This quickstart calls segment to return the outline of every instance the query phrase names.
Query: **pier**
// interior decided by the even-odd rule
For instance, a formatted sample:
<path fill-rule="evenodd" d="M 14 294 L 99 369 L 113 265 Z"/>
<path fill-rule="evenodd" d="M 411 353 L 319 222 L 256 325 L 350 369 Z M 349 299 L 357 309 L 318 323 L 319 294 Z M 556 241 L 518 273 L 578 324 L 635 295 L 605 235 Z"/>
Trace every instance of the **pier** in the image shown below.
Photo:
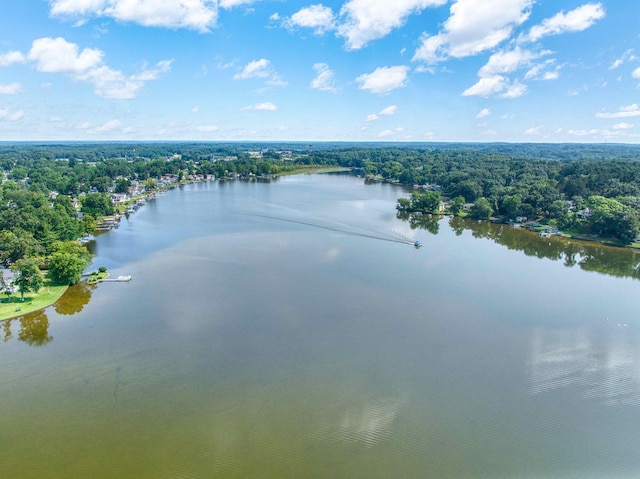
<path fill-rule="evenodd" d="M 116 278 L 107 278 L 102 280 L 102 282 L 130 282 L 133 278 L 129 275 L 122 275 L 124 276 L 119 276 Z"/>

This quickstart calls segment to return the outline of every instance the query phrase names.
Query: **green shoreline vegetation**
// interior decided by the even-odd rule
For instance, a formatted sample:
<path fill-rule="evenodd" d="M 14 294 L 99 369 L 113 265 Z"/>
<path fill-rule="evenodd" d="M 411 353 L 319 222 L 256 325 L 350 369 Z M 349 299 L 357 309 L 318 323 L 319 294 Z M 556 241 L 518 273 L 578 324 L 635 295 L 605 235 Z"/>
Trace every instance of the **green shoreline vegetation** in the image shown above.
<path fill-rule="evenodd" d="M 0 190 L 0 262 L 4 268 L 0 290 L 12 290 L 16 284 L 23 304 L 0 303 L 0 319 L 52 305 L 67 286 L 79 282 L 92 257 L 83 243 L 97 230 L 106 230 L 116 225 L 121 215 L 131 213 L 146 199 L 183 184 L 202 181 L 276 181 L 281 175 L 350 171 L 370 182 L 387 182 L 410 187 L 411 197 L 398 199 L 398 217 L 412 221 L 412 226 L 431 225 L 416 215 L 446 214 L 522 225 L 545 234 L 556 234 L 618 246 L 638 247 L 640 235 L 640 146 L 634 145 L 544 144 L 450 144 L 428 143 L 385 144 L 325 143 L 310 145 L 300 143 L 234 144 L 200 143 L 82 143 L 54 144 L 0 143 L 0 164 L 3 174 Z"/>
<path fill-rule="evenodd" d="M 44 309 L 54 304 L 67 290 L 70 285 L 63 285 L 57 284 L 46 278 L 44 285 L 37 293 L 31 292 L 24 294 L 24 301 L 21 300 L 21 296 L 19 292 L 12 293 L 9 295 L 2 293 L 0 300 L 0 322 Z"/>

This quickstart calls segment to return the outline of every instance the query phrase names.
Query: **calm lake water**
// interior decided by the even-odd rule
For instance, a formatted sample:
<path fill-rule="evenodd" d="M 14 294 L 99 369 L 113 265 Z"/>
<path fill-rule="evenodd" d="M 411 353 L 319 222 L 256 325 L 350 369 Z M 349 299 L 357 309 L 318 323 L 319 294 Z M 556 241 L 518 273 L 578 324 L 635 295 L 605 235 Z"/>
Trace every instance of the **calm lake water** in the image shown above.
<path fill-rule="evenodd" d="M 446 219 L 424 219 L 417 230 L 395 217 L 395 200 L 408 193 L 392 185 L 365 185 L 362 179 L 339 175 L 288 176 L 271 183 L 200 183 L 167 192 L 94 242 L 95 266 L 107 266 L 112 276 L 133 275 L 133 282 L 75 286 L 50 309 L 0 324 L 0 461 L 3 478 L 337 478 L 628 479 L 640 477 L 640 259 L 635 252 L 542 238 L 506 227 Z M 402 236 L 421 240 L 421 250 L 403 242 Z"/>

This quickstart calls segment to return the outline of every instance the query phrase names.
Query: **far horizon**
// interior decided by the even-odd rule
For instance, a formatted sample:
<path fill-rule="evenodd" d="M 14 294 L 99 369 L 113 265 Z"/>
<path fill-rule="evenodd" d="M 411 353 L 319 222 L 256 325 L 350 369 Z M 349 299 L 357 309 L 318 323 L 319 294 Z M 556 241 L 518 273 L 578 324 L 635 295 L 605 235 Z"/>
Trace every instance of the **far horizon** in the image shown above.
<path fill-rule="evenodd" d="M 57 140 L 49 139 L 15 140 L 0 139 L 0 145 L 62 146 L 75 144 L 94 145 L 110 144 L 139 145 L 155 144 L 162 145 L 178 144 L 209 145 L 294 145 L 307 149 L 324 145 L 348 146 L 353 145 L 376 148 L 395 147 L 478 147 L 486 148 L 517 145 L 528 146 L 546 146 L 553 147 L 565 145 L 570 145 L 578 147 L 620 147 L 633 149 L 640 148 L 640 143 L 608 142 L 571 142 L 495 141 L 409 141 L 355 140 L 260 140 L 256 139 L 248 140 L 208 140 L 186 139 L 167 140 L 155 139 L 107 139 L 103 140 L 89 139 L 76 140 L 72 139 L 61 139 Z"/>

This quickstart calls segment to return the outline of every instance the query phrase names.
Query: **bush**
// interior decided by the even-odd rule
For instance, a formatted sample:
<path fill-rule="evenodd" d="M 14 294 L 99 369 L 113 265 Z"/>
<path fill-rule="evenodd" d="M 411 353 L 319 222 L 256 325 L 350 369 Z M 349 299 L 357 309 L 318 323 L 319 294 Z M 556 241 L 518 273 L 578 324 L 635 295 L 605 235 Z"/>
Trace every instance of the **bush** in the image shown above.
<path fill-rule="evenodd" d="M 101 266 L 100 268 L 99 266 L 98 272 L 103 273 L 107 272 L 107 268 L 105 266 Z"/>

